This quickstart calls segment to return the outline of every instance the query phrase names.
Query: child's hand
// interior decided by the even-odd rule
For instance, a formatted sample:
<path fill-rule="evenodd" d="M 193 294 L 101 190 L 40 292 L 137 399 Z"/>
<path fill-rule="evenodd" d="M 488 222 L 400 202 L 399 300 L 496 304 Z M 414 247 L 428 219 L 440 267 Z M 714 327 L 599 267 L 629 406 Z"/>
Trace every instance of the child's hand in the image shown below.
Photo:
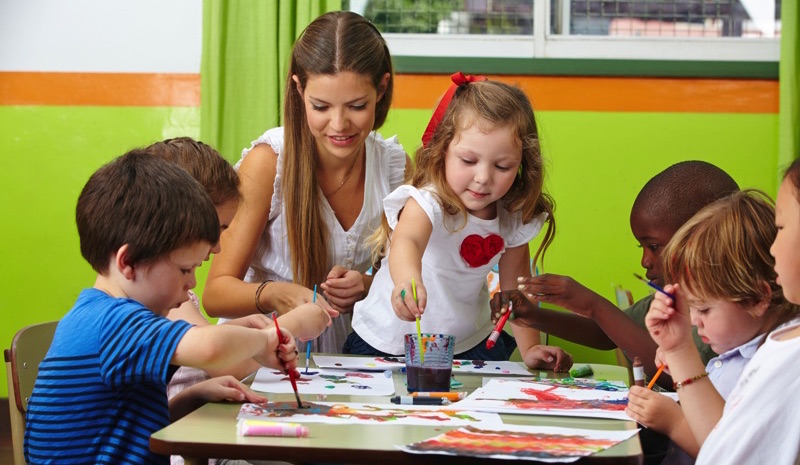
<path fill-rule="evenodd" d="M 518 289 L 533 303 L 544 302 L 553 304 L 585 317 L 592 318 L 592 310 L 596 301 L 603 298 L 570 277 L 552 274 L 547 274 L 531 277 L 517 277 Z"/>
<path fill-rule="evenodd" d="M 421 317 L 427 302 L 427 292 L 425 287 L 420 279 L 415 282 L 417 302 L 414 299 L 414 292 L 410 282 L 402 282 L 394 287 L 391 300 L 393 309 L 398 318 L 404 321 L 415 321 L 418 316 Z"/>
<path fill-rule="evenodd" d="M 663 365 L 664 367 L 664 371 L 667 375 L 671 376 L 667 362 L 666 357 L 661 348 L 659 347 L 656 351 L 654 362 L 656 367 Z"/>
<path fill-rule="evenodd" d="M 280 341 L 274 327 L 264 329 L 267 335 L 267 341 L 264 350 L 258 355 L 253 357 L 257 362 L 263 366 L 281 370 L 285 373 L 296 369 L 298 353 L 294 337 L 290 332 L 283 328 L 280 329 L 281 334 Z"/>
<path fill-rule="evenodd" d="M 645 323 L 652 338 L 659 346 L 665 355 L 677 349 L 683 348 L 688 344 L 694 345 L 691 336 L 691 324 L 687 307 L 681 296 L 681 290 L 678 284 L 665 286 L 665 291 L 674 296 L 675 300 L 661 292 L 657 292 L 645 319 Z"/>
<path fill-rule="evenodd" d="M 188 387 L 169 399 L 170 421 L 175 421 L 190 413 L 208 402 L 230 401 L 239 402 L 250 402 L 259 403 L 266 402 L 267 398 L 255 393 L 232 376 L 222 376 L 200 382 Z"/>
<path fill-rule="evenodd" d="M 492 323 L 496 325 L 498 320 L 508 311 L 509 303 L 513 304 L 512 309 L 512 314 L 510 317 L 515 323 L 524 326 L 533 327 L 536 320 L 536 311 L 538 307 L 530 302 L 519 290 L 497 291 L 490 301 L 490 316 Z"/>
<path fill-rule="evenodd" d="M 332 319 L 330 315 L 318 305 L 309 303 L 300 306 L 292 310 L 290 313 L 296 322 L 293 329 L 297 338 L 304 342 L 316 338 L 332 323 Z"/>
<path fill-rule="evenodd" d="M 674 426 L 680 423 L 681 418 L 683 415 L 680 405 L 672 399 L 657 392 L 638 386 L 631 386 L 628 398 L 628 405 L 626 409 L 626 414 L 639 423 L 660 433 L 668 435 Z"/>
<path fill-rule="evenodd" d="M 328 274 L 325 282 L 320 285 L 324 295 L 331 307 L 341 313 L 351 313 L 355 302 L 363 298 L 365 290 L 361 273 L 357 271 L 347 269 L 339 265 L 335 265 Z"/>
<path fill-rule="evenodd" d="M 569 370 L 573 364 L 573 360 L 571 355 L 559 347 L 542 345 L 531 346 L 523 355 L 523 360 L 526 366 L 530 368 L 537 369 L 552 370 L 558 372 L 565 372 Z"/>
<path fill-rule="evenodd" d="M 263 329 L 272 326 L 272 320 L 265 315 L 261 314 L 252 314 L 247 316 L 225 321 L 223 324 L 258 329 Z"/>
<path fill-rule="evenodd" d="M 257 403 L 266 402 L 267 398 L 256 393 L 232 376 L 228 375 L 209 379 L 193 385 L 185 389 L 186 392 L 191 390 L 190 394 L 203 401 L 203 403 L 210 402 L 228 401 L 241 402 L 252 402 Z"/>

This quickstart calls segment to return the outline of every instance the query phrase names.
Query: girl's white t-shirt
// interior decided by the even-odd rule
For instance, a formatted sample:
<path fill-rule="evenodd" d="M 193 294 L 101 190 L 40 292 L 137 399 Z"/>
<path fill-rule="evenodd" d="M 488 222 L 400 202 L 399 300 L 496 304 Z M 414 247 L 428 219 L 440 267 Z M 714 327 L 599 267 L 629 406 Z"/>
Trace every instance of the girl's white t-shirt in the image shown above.
<path fill-rule="evenodd" d="M 455 354 L 472 348 L 489 335 L 493 328 L 490 315 L 487 275 L 506 249 L 528 243 L 541 229 L 547 214 L 540 215 L 524 225 L 518 214 L 511 214 L 499 205 L 496 219 L 486 220 L 469 215 L 463 228 L 455 231 L 461 224 L 460 217 L 454 217 L 444 212 L 430 188 L 420 189 L 404 184 L 385 199 L 384 204 L 387 219 L 392 230 L 396 227 L 399 214 L 409 198 L 414 198 L 427 214 L 433 228 L 429 241 L 422 258 L 422 280 L 427 292 L 427 305 L 420 321 L 422 332 L 451 334 L 456 337 Z M 390 300 L 394 284 L 389 272 L 388 258 L 384 258 L 372 284 L 368 297 L 354 306 L 353 328 L 364 341 L 380 351 L 397 355 L 404 354 L 404 334 L 416 333 L 416 323 L 400 320 L 393 311 Z M 484 239 L 491 235 L 501 236 L 504 245 L 481 266 L 470 266 L 460 253 L 462 242 L 472 234 Z"/>

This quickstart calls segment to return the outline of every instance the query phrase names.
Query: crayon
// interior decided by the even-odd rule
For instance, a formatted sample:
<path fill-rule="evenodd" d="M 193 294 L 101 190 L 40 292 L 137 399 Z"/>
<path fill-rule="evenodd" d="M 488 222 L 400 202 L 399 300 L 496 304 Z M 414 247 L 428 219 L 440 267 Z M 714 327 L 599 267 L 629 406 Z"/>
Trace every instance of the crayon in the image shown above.
<path fill-rule="evenodd" d="M 424 397 L 402 396 L 394 396 L 389 400 L 393 403 L 403 405 L 447 405 L 451 403 L 447 398 L 441 397 Z"/>
<path fill-rule="evenodd" d="M 589 365 L 584 365 L 579 367 L 571 369 L 569 373 L 571 377 L 575 378 L 588 376 L 593 375 L 593 368 Z"/>

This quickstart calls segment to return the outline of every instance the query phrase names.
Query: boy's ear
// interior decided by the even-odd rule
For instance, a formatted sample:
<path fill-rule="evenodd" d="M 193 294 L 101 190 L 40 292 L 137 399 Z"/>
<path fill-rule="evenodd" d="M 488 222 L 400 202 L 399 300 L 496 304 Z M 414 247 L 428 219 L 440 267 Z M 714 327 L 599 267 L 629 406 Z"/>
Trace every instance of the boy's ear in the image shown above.
<path fill-rule="evenodd" d="M 303 88 L 297 75 L 292 75 L 292 79 L 295 84 L 296 89 L 300 96 L 303 97 Z"/>
<path fill-rule="evenodd" d="M 761 285 L 763 289 L 764 294 L 764 298 L 760 301 L 753 307 L 753 311 L 757 317 L 762 317 L 766 313 L 769 308 L 771 303 L 772 291 L 770 285 L 766 281 L 762 281 Z"/>
<path fill-rule="evenodd" d="M 114 257 L 114 265 L 119 273 L 127 279 L 132 280 L 135 276 L 135 266 L 130 262 L 129 248 L 129 244 L 125 244 L 119 248 Z"/>

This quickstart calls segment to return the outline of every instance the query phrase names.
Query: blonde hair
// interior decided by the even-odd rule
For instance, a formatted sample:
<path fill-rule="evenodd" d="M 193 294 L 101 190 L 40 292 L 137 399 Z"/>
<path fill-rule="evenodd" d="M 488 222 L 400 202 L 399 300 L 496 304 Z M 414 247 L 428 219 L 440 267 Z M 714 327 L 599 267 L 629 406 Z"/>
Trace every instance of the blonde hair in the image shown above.
<path fill-rule="evenodd" d="M 798 313 L 798 307 L 786 301 L 781 288 L 776 282 L 775 262 L 769 251 L 777 232 L 774 222 L 774 205 L 771 199 L 761 191 L 750 189 L 734 193 L 704 207 L 678 230 L 663 251 L 664 278 L 669 282 L 678 282 L 689 292 L 701 299 L 708 300 L 715 299 L 733 302 L 743 307 L 769 301 L 769 309 L 772 326 L 769 330 L 790 319 Z"/>
<path fill-rule="evenodd" d="M 288 245 L 290 252 L 294 282 L 310 287 L 315 283 L 324 281 L 330 265 L 328 232 L 320 206 L 320 194 L 316 177 L 317 154 L 313 136 L 307 124 L 305 106 L 292 76 L 297 76 L 300 87 L 305 88 L 309 75 L 331 75 L 348 71 L 369 77 L 376 90 L 384 93 L 376 104 L 373 131 L 383 125 L 391 103 L 393 90 L 393 79 L 383 88 L 381 83 L 385 75 L 393 72 L 389 50 L 377 29 L 362 16 L 351 12 L 332 12 L 320 16 L 307 27 L 293 46 L 285 89 L 283 167 L 283 185 Z"/>
<path fill-rule="evenodd" d="M 463 220 L 462 227 L 466 224 L 468 212 L 465 206 L 446 181 L 445 158 L 450 144 L 466 123 L 479 124 L 484 121 L 495 127 L 510 127 L 514 129 L 523 149 L 519 174 L 500 203 L 508 212 L 519 212 L 523 223 L 528 223 L 541 213 L 546 213 L 548 226 L 544 238 L 533 258 L 534 264 L 550 245 L 555 234 L 554 201 L 548 194 L 543 192 L 544 173 L 537 128 L 532 107 L 525 93 L 519 88 L 497 81 L 486 80 L 459 85 L 429 143 L 416 150 L 414 171 L 406 177 L 406 182 L 416 187 L 432 186 L 436 196 L 444 211 L 451 215 L 460 215 Z M 384 218 L 384 226 L 369 239 L 376 257 L 383 252 L 390 233 L 389 227 Z M 464 121 L 469 114 L 475 117 L 473 121 Z"/>

